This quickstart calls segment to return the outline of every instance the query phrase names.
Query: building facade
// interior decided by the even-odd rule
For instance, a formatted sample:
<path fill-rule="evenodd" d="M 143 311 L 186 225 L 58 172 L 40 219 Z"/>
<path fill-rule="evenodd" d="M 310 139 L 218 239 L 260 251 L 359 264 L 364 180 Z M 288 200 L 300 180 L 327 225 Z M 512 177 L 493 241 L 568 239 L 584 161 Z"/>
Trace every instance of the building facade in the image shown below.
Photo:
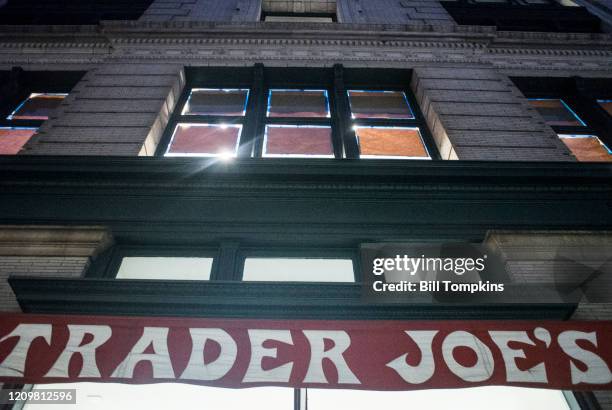
<path fill-rule="evenodd" d="M 352 320 L 611 320 L 612 177 L 612 3 L 608 0 L 311 0 L 164 0 L 121 2 L 11 1 L 0 2 L 0 154 L 0 308 L 3 312 L 132 316 Z M 450 243 L 484 244 L 503 261 L 504 296 L 484 304 L 466 303 L 453 306 L 429 299 L 396 304 L 369 305 L 360 300 L 360 253 L 366 244 Z M 327 284 L 294 282 L 292 265 L 268 265 L 258 270 L 256 260 L 311 259 L 352 261 L 353 277 L 342 277 L 345 267 L 328 268 L 339 277 Z M 596 389 L 574 395 L 581 408 L 612 408 L 612 393 Z M 536 283 L 580 289 L 582 297 L 569 301 L 542 290 L 532 298 L 520 299 Z M 188 276 L 189 267 L 179 263 L 196 258 L 205 276 Z M 152 277 L 160 261 L 171 263 Z"/>

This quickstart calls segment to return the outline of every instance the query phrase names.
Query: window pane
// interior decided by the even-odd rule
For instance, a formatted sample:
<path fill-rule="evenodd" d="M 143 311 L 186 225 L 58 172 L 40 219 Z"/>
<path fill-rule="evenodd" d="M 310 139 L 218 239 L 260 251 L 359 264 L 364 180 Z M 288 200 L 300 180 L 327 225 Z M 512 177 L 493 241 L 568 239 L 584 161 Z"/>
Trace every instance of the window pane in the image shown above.
<path fill-rule="evenodd" d="M 231 157 L 236 156 L 242 125 L 215 124 L 191 124 L 181 123 L 176 127 L 167 151 L 166 156 L 216 156 Z"/>
<path fill-rule="evenodd" d="M 497 410 L 570 410 L 569 406 L 562 391 L 542 389 L 493 386 L 456 389 L 438 389 L 396 392 L 391 391 L 386 392 L 351 390 L 313 389 L 308 389 L 308 410 L 338 410 L 338 403 L 343 403 L 342 408 L 357 410 L 369 410 L 379 408 L 390 410 L 423 409 L 432 410 L 446 410 L 450 408 L 454 410 L 489 410 L 493 408 Z M 301 408 L 305 408 L 303 399 Z"/>
<path fill-rule="evenodd" d="M 559 2 L 562 6 L 571 7 L 580 7 L 580 5 L 579 5 L 572 0 L 559 0 Z"/>
<path fill-rule="evenodd" d="M 246 108 L 248 97 L 248 89 L 192 89 L 188 99 L 182 111 L 182 115 L 211 115 L 234 116 L 241 116 L 245 115 Z"/>
<path fill-rule="evenodd" d="M 333 17 L 327 17 L 323 16 L 319 17 L 315 16 L 302 16 L 288 15 L 284 16 L 280 15 L 269 15 L 264 17 L 264 21 L 269 22 L 286 22 L 309 23 L 333 23 Z"/>
<path fill-rule="evenodd" d="M 589 135 L 563 135 L 558 135 L 565 144 L 579 161 L 588 162 L 608 162 L 612 161 L 612 152 L 597 136 Z"/>
<path fill-rule="evenodd" d="M 612 100 L 598 100 L 599 105 L 610 115 L 612 116 Z"/>
<path fill-rule="evenodd" d="M 327 95 L 327 91 L 323 90 L 270 90 L 268 98 L 268 108 L 267 117 L 330 117 Z"/>
<path fill-rule="evenodd" d="M 322 157 L 329 158 L 334 157 L 331 138 L 331 127 L 325 126 L 305 126 L 283 125 L 267 125 L 265 131 L 263 157 Z"/>
<path fill-rule="evenodd" d="M 209 280 L 213 261 L 213 258 L 179 257 L 123 257 L 116 279 L 157 279 L 180 280 Z"/>
<path fill-rule="evenodd" d="M 36 128 L 0 128 L 0 155 L 16 155 L 21 149 L 36 132 Z"/>
<path fill-rule="evenodd" d="M 355 282 L 352 259 L 326 259 L 304 258 L 280 258 L 252 257 L 245 260 L 243 275 L 243 281 L 292 281 L 315 282 Z"/>
<path fill-rule="evenodd" d="M 44 120 L 48 119 L 50 115 L 61 103 L 68 94 L 33 93 L 23 102 L 15 110 L 7 119 L 12 120 L 12 119 L 33 120 Z"/>
<path fill-rule="evenodd" d="M 350 106 L 352 113 L 352 118 L 372 118 L 395 119 L 413 119 L 414 117 L 404 93 L 397 91 L 365 91 L 351 90 L 348 91 Z"/>
<path fill-rule="evenodd" d="M 529 102 L 541 115 L 547 124 L 553 126 L 583 126 L 585 125 L 575 113 L 560 99 L 530 99 Z"/>
<path fill-rule="evenodd" d="M 360 156 L 363 158 L 395 158 L 402 159 L 406 158 L 425 159 L 430 159 L 429 155 L 425 147 L 418 128 L 382 127 L 354 127 L 357 137 L 360 150 Z"/>
<path fill-rule="evenodd" d="M 51 406 L 47 404 L 26 404 L 23 409 L 28 410 L 36 409 L 75 410 L 108 409 L 121 410 L 148 409 L 146 410 L 187 409 L 214 410 L 223 409 L 276 410 L 286 410 L 292 408 L 294 391 L 290 388 L 272 387 L 258 387 L 239 389 L 218 388 L 176 383 L 142 384 L 98 383 L 59 383 L 46 385 L 42 384 L 34 386 L 34 391 L 38 389 L 76 389 L 77 404 L 55 404 Z"/>

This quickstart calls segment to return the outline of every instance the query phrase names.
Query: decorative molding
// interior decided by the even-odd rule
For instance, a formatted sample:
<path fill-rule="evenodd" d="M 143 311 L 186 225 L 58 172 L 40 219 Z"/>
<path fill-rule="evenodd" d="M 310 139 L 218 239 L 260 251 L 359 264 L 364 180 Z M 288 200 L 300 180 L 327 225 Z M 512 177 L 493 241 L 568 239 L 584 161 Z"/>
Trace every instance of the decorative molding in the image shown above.
<path fill-rule="evenodd" d="M 103 227 L 79 226 L 68 227 L 64 226 L 4 225 L 0 225 L 0 256 L 82 256 L 91 257 L 96 255 L 102 250 L 110 246 L 113 240 L 109 230 Z"/>
<path fill-rule="evenodd" d="M 9 281 L 22 309 L 26 313 L 141 315 L 176 316 L 309 319 L 357 319 L 398 320 L 471 318 L 476 319 L 566 319 L 573 313 L 576 305 L 559 300 L 557 290 L 538 287 L 508 284 L 504 294 L 484 297 L 481 304 L 474 304 L 473 298 L 446 302 L 432 302 L 432 298 L 414 295 L 409 303 L 381 304 L 367 304 L 361 298 L 361 284 L 277 283 L 258 283 L 221 281 L 209 282 L 183 281 L 45 278 L 35 277 L 11 277 Z M 542 301 L 539 303 L 516 303 L 525 299 Z"/>
<path fill-rule="evenodd" d="M 0 64 L 84 64 L 121 61 L 134 62 L 138 60 L 149 63 L 154 60 L 162 63 L 168 60 L 188 64 L 213 61 L 217 64 L 241 64 L 257 61 L 276 61 L 325 64 L 336 62 L 375 62 L 383 67 L 387 63 L 419 63 L 488 64 L 500 68 L 521 68 L 551 70 L 588 70 L 609 71 L 609 62 L 612 57 L 612 34 L 497 32 L 494 27 L 422 24 L 391 25 L 373 24 L 298 24 L 294 23 L 173 21 L 169 22 L 135 21 L 107 22 L 95 26 L 75 26 L 72 33 L 64 27 L 56 26 L 33 27 L 31 32 L 28 26 L 2 26 L 0 30 L 4 35 L 0 47 Z M 533 56 L 555 59 L 532 61 Z"/>

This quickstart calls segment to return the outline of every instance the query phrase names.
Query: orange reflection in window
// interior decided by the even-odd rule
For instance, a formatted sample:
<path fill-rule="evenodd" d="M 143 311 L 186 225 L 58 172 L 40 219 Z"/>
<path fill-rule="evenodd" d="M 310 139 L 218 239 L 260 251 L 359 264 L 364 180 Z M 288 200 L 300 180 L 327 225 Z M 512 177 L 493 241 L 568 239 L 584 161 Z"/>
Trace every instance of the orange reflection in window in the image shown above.
<path fill-rule="evenodd" d="M 233 156 L 236 154 L 241 127 L 236 125 L 204 124 L 179 124 L 176 128 L 169 148 L 166 156 L 215 156 L 219 155 L 228 156 Z"/>
<path fill-rule="evenodd" d="M 299 126 L 266 126 L 266 140 L 264 156 L 287 156 L 304 157 L 308 156 L 317 157 L 333 157 L 333 152 L 331 138 L 331 127 Z"/>
<path fill-rule="evenodd" d="M 0 155 L 14 155 L 18 153 L 21 149 L 28 141 L 36 131 L 36 129 L 20 129 L 2 128 L 0 131 Z"/>
<path fill-rule="evenodd" d="M 548 125 L 555 126 L 584 126 L 580 119 L 559 99 L 530 99 L 529 102 L 540 114 Z"/>
<path fill-rule="evenodd" d="M 369 118 L 392 119 L 413 119 L 414 117 L 403 92 L 395 91 L 365 91 L 349 90 L 348 93 L 352 115 L 353 118 Z"/>
<path fill-rule="evenodd" d="M 579 161 L 584 162 L 612 162 L 612 155 L 605 145 L 595 136 L 575 137 L 566 137 L 560 136 L 561 139 Z"/>
<path fill-rule="evenodd" d="M 612 100 L 599 100 L 598 102 L 601 107 L 610 115 L 612 116 Z"/>
<path fill-rule="evenodd" d="M 327 108 L 326 95 L 325 91 L 319 90 L 309 90 L 305 91 L 295 90 L 271 90 L 269 99 L 268 114 L 269 117 L 329 117 L 329 112 Z"/>
<path fill-rule="evenodd" d="M 379 156 L 388 157 L 397 157 L 430 158 L 421 138 L 419 130 L 415 128 L 394 128 L 372 127 L 356 127 L 356 133 L 359 143 L 361 157 Z"/>
<path fill-rule="evenodd" d="M 33 120 L 47 120 L 52 112 L 59 106 L 64 99 L 66 95 L 56 94 L 35 94 L 30 95 L 27 100 L 22 103 L 8 119 Z"/>

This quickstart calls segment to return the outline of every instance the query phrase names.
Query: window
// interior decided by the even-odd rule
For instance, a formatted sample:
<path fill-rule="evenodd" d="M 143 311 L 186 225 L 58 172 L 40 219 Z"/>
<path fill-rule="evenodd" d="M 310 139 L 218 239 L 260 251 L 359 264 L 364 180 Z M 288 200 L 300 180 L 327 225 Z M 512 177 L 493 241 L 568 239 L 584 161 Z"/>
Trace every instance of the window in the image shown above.
<path fill-rule="evenodd" d="M 216 246 L 199 246 L 115 245 L 96 258 L 87 271 L 87 277 L 101 277 L 105 278 L 178 281 L 184 280 L 211 281 L 243 281 L 312 282 L 355 282 L 360 275 L 358 249 L 348 248 L 258 247 L 242 246 L 237 242 L 222 242 Z"/>
<path fill-rule="evenodd" d="M 268 93 L 266 123 L 264 135 L 263 152 L 263 157 L 310 157 L 333 158 L 331 123 L 327 90 L 271 89 Z"/>
<path fill-rule="evenodd" d="M 576 399 L 569 393 L 554 390 L 527 388 L 491 386 L 459 389 L 437 389 L 409 391 L 369 391 L 338 389 L 295 389 L 280 387 L 256 387 L 245 389 L 230 389 L 175 383 L 146 384 L 146 385 L 110 383 L 59 383 L 51 385 L 35 385 L 33 390 L 49 388 L 60 389 L 75 389 L 78 400 L 76 408 L 112 408 L 117 410 L 134 408 L 134 403 L 139 403 L 139 407 L 150 409 L 185 408 L 226 409 L 243 408 L 246 402 L 251 410 L 265 409 L 322 410 L 343 408 L 359 410 L 363 409 L 382 408 L 391 410 L 411 408 L 436 410 L 449 408 L 449 403 L 454 403 L 453 408 L 459 410 L 473 410 L 490 409 L 493 402 L 498 410 L 538 409 L 566 410 L 579 408 Z M 46 406 L 26 403 L 23 409 L 28 410 L 42 408 Z"/>
<path fill-rule="evenodd" d="M 236 156 L 243 124 L 249 93 L 249 89 L 230 89 L 192 88 L 174 128 L 171 139 L 166 151 L 165 156 L 218 156 L 226 158 Z"/>
<path fill-rule="evenodd" d="M 0 2 L 0 25 L 17 24 L 21 25 L 42 24 L 58 25 L 91 24 L 97 24 L 102 20 L 134 20 L 139 18 L 154 0 L 132 0 L 128 2 L 118 0 L 88 1 L 42 0 L 9 0 Z"/>
<path fill-rule="evenodd" d="M 278 12 L 264 12 L 261 17 L 261 21 L 270 22 L 278 22 L 301 23 L 331 23 L 337 21 L 336 14 L 334 13 L 300 13 Z"/>
<path fill-rule="evenodd" d="M 601 32 L 600 21 L 597 17 L 589 13 L 587 9 L 578 5 L 572 0 L 441 0 L 441 4 L 458 24 L 465 25 L 475 25 L 496 26 L 498 30 L 505 31 L 570 32 L 593 33 Z"/>
<path fill-rule="evenodd" d="M 9 72 L 0 72 L 0 83 L 7 91 L 3 96 L 3 100 L 0 106 L 0 155 L 14 155 L 18 153 L 36 132 L 43 122 L 48 119 L 63 101 L 72 87 L 76 84 L 83 74 L 79 72 L 26 72 L 18 68 L 16 68 Z"/>
<path fill-rule="evenodd" d="M 602 100 L 598 100 L 598 104 L 607 112 L 609 116 L 612 116 L 612 100 L 606 100 L 600 99 Z"/>
<path fill-rule="evenodd" d="M 329 23 L 338 21 L 336 16 L 337 7 L 336 0 L 298 1 L 261 0 L 261 21 L 271 22 L 306 23 Z"/>
<path fill-rule="evenodd" d="M 213 258 L 189 257 L 137 257 L 133 256 L 122 258 L 120 266 L 116 276 L 117 279 L 152 279 L 175 280 L 209 280 L 212 270 Z"/>
<path fill-rule="evenodd" d="M 355 278 L 352 259 L 295 258 L 251 257 L 247 257 L 244 264 L 243 277 L 243 281 L 288 281 L 321 282 L 354 282 Z"/>
<path fill-rule="evenodd" d="M 61 103 L 67 94 L 51 93 L 31 93 L 28 97 L 17 106 L 6 118 L 5 126 L 0 127 L 0 155 L 16 155 L 35 133 L 38 128 L 53 112 Z"/>
<path fill-rule="evenodd" d="M 259 64 L 251 68 L 186 68 L 187 82 L 185 91 L 170 120 L 156 154 L 167 156 L 201 156 L 229 159 L 236 157 L 276 158 L 379 159 L 439 159 L 435 146 L 409 88 L 411 74 L 409 70 L 357 69 L 346 69 L 339 65 L 326 69 L 302 68 L 265 68 Z"/>
<path fill-rule="evenodd" d="M 612 95 L 612 83 L 608 80 L 572 78 L 568 79 L 515 78 L 513 80 L 528 98 L 530 104 L 542 117 L 547 125 L 551 126 L 561 140 L 573 154 L 578 161 L 591 162 L 612 162 L 611 139 L 612 118 L 610 114 L 610 95 Z"/>

